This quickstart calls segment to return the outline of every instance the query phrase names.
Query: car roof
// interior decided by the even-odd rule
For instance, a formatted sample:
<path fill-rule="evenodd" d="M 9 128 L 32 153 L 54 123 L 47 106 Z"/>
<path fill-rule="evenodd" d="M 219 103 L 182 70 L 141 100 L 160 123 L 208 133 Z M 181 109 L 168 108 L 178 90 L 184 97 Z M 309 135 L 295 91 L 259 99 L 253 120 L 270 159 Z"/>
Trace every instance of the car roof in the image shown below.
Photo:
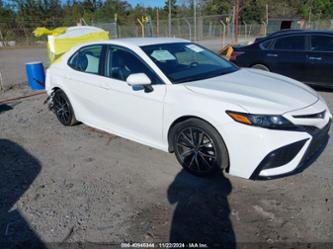
<path fill-rule="evenodd" d="M 287 30 L 284 30 L 278 31 L 274 33 L 270 34 L 265 37 L 260 37 L 256 39 L 256 43 L 260 43 L 271 39 L 276 38 L 297 34 L 320 34 L 333 35 L 333 31 L 321 30 L 302 29 L 291 29 Z"/>
<path fill-rule="evenodd" d="M 272 33 L 267 36 L 271 37 L 285 34 L 296 33 L 304 32 L 304 30 L 300 29 L 286 29 L 284 30 L 280 30 Z"/>
<path fill-rule="evenodd" d="M 151 37 L 147 38 L 120 38 L 103 41 L 86 43 L 85 45 L 100 43 L 107 44 L 119 45 L 131 47 L 135 46 L 138 47 L 150 45 L 160 44 L 173 43 L 177 43 L 190 42 L 189 40 L 176 38 L 168 38 L 154 37 Z"/>
<path fill-rule="evenodd" d="M 333 32 L 328 30 L 319 30 L 303 29 L 288 29 L 286 30 L 281 30 L 273 33 L 268 36 L 272 36 L 288 34 L 290 34 L 297 33 L 295 34 L 304 33 L 322 33 L 333 34 Z"/>

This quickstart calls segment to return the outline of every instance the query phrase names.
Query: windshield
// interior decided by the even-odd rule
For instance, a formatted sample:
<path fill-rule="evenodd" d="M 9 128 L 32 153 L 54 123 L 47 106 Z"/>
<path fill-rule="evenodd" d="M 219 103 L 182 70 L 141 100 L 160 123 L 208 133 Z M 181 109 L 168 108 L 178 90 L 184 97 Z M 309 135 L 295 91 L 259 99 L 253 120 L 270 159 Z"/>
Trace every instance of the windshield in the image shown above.
<path fill-rule="evenodd" d="M 181 83 L 205 79 L 215 77 L 236 71 L 238 70 L 238 68 L 224 59 L 212 52 L 198 45 L 191 43 L 171 43 L 169 44 L 161 44 L 145 46 L 141 47 L 144 52 L 150 57 L 161 70 L 170 80 L 173 83 Z"/>

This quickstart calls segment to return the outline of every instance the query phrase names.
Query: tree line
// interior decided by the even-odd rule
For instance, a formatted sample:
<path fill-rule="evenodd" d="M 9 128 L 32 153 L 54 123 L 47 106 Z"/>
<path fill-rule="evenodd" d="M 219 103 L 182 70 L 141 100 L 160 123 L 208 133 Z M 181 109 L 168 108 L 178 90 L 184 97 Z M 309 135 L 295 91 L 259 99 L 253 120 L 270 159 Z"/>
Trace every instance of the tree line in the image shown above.
<path fill-rule="evenodd" d="M 137 18 L 144 16 L 149 16 L 155 21 L 158 10 L 160 19 L 167 19 L 169 10 L 169 0 L 166 0 L 164 8 L 150 7 L 146 7 L 142 5 L 133 6 L 128 2 L 124 0 L 68 0 L 65 2 L 61 0 L 0 0 L 0 32 L 2 27 L 7 27 L 6 35 L 10 35 L 10 30 L 8 27 L 20 27 L 28 29 L 39 26 L 54 27 L 75 25 L 81 17 L 88 23 L 107 22 L 113 22 L 116 16 L 118 25 L 137 24 Z M 239 17 L 241 22 L 252 23 L 260 23 L 266 20 L 266 6 L 268 6 L 269 17 L 296 17 L 313 20 L 324 19 L 332 19 L 333 9 L 333 0 L 241 0 L 240 1 L 240 13 Z M 213 15 L 231 14 L 236 0 L 196 0 L 198 16 Z M 193 0 L 170 0 L 172 17 L 176 17 L 193 16 Z"/>

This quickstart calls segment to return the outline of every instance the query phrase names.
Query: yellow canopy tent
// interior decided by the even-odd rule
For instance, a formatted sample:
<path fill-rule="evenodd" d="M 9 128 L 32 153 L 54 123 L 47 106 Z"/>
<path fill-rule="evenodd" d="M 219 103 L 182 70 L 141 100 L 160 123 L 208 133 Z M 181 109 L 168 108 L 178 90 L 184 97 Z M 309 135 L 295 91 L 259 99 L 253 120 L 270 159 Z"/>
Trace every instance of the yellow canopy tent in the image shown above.
<path fill-rule="evenodd" d="M 34 30 L 34 35 L 38 37 L 45 35 L 48 35 L 48 51 L 50 63 L 55 63 L 60 61 L 61 56 L 72 48 L 80 44 L 88 42 L 96 41 L 109 40 L 109 36 L 108 32 L 107 32 L 102 29 L 96 27 L 88 26 L 79 26 L 75 27 L 67 27 L 69 28 L 62 27 L 52 30 L 42 27 L 40 27 Z"/>

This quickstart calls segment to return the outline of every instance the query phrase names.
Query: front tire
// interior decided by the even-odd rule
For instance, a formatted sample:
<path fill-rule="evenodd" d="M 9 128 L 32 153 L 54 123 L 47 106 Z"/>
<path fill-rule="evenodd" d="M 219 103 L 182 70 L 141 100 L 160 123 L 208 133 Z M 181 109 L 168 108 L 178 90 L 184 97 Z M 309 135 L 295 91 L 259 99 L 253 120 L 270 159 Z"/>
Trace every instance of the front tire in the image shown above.
<path fill-rule="evenodd" d="M 177 160 L 181 164 L 184 169 L 197 176 L 204 177 L 214 175 L 220 170 L 228 167 L 229 161 L 227 150 L 225 145 L 220 135 L 214 127 L 202 120 L 192 118 L 175 125 L 173 132 L 173 146 Z"/>
<path fill-rule="evenodd" d="M 65 126 L 72 126 L 76 124 L 77 122 L 73 109 L 69 100 L 65 93 L 62 90 L 58 89 L 54 92 L 54 94 L 52 98 L 52 108 L 59 122 Z"/>

